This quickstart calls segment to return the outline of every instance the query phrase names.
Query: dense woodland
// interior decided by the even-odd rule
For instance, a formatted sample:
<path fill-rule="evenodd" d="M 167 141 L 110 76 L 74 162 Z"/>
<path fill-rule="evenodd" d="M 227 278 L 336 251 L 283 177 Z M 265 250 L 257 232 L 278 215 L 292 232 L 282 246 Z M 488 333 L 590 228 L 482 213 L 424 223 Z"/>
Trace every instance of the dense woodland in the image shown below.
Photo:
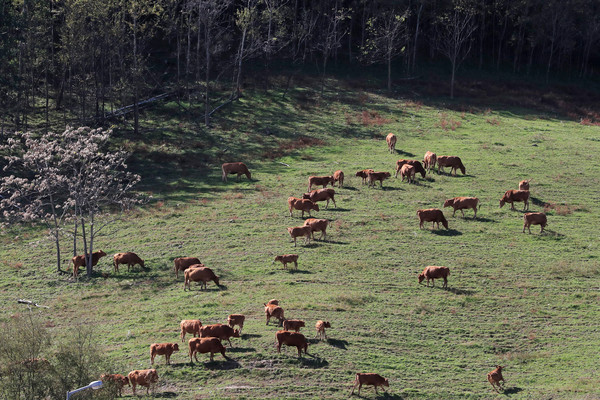
<path fill-rule="evenodd" d="M 391 90 L 394 79 L 418 76 L 420 69 L 433 65 L 443 65 L 448 74 L 452 96 L 455 71 L 462 65 L 468 68 L 536 77 L 543 80 L 597 78 L 600 43 L 600 3 L 595 0 L 467 0 L 445 1 L 426 0 L 392 1 L 353 0 L 138 0 L 134 1 L 112 0 L 2 0 L 0 7 L 0 120 L 1 130 L 56 129 L 66 125 L 97 124 L 124 113 L 131 115 L 133 130 L 138 131 L 139 103 L 155 96 L 172 96 L 203 109 L 204 123 L 209 126 L 211 115 L 221 106 L 239 97 L 246 75 L 259 76 L 268 89 L 272 75 L 286 70 L 288 85 L 294 74 L 309 70 L 323 78 L 335 68 L 367 68 L 372 65 L 384 66 L 387 71 L 387 89 Z M 59 127 L 50 125 L 51 115 L 62 115 Z"/>

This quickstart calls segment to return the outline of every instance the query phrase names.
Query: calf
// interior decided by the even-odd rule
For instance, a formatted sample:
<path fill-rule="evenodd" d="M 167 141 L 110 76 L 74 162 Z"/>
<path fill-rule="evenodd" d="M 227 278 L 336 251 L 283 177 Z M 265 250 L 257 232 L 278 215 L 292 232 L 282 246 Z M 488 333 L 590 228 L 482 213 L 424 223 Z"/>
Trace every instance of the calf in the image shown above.
<path fill-rule="evenodd" d="M 435 279 L 439 278 L 443 278 L 444 280 L 443 288 L 447 288 L 447 277 L 449 276 L 450 272 L 448 267 L 440 266 L 427 266 L 418 277 L 419 283 L 420 285 L 424 279 L 427 279 L 427 287 L 429 287 L 429 281 L 432 280 L 432 286 L 435 286 Z"/>
<path fill-rule="evenodd" d="M 386 136 L 386 140 L 390 153 L 395 153 L 395 146 L 397 141 L 397 137 L 392 133 L 390 133 Z"/>
<path fill-rule="evenodd" d="M 424 177 L 425 179 L 426 172 L 425 168 L 424 170 L 422 163 L 417 160 L 411 160 L 401 159 L 396 162 L 396 169 L 395 176 L 397 179 L 397 176 L 403 166 L 407 164 L 413 166 L 415 169 L 415 173 L 420 173 L 423 179 Z"/>
<path fill-rule="evenodd" d="M 76 279 L 78 276 L 78 272 L 79 268 L 86 265 L 85 255 L 79 255 L 72 258 L 71 262 L 73 263 L 73 277 Z M 108 255 L 102 250 L 100 250 L 92 253 L 92 267 L 97 265 L 100 258 Z"/>
<path fill-rule="evenodd" d="M 428 151 L 424 154 L 423 165 L 428 172 L 433 168 L 435 168 L 436 163 L 437 161 L 437 157 L 435 153 Z"/>
<path fill-rule="evenodd" d="M 151 364 L 153 364 L 156 355 L 165 355 L 166 365 L 170 364 L 170 357 L 174 351 L 179 351 L 179 347 L 177 343 L 155 343 L 150 346 Z"/>
<path fill-rule="evenodd" d="M 237 174 L 237 180 L 240 180 L 241 175 L 246 175 L 247 179 L 251 181 L 251 174 L 247 167 L 244 163 L 240 162 L 236 162 L 232 163 L 226 163 L 222 164 L 222 181 L 227 182 L 227 175 L 232 174 Z"/>
<path fill-rule="evenodd" d="M 460 158 L 456 156 L 438 156 L 436 161 L 438 165 L 438 173 L 440 173 L 444 167 L 451 167 L 452 176 L 456 176 L 456 169 L 460 169 L 464 176 L 466 173 L 466 169 L 463 164 Z"/>
<path fill-rule="evenodd" d="M 200 264 L 198 265 L 193 265 L 184 272 L 184 292 L 186 288 L 191 291 L 190 284 L 191 281 L 200 282 L 200 289 L 206 289 L 207 282 L 212 280 L 220 288 L 219 277 L 209 268 Z"/>
<path fill-rule="evenodd" d="M 226 360 L 228 358 L 225 354 L 226 349 L 225 349 L 218 337 L 210 337 L 206 338 L 193 338 L 188 341 L 189 350 L 190 362 L 193 363 L 192 356 L 198 363 L 197 353 L 210 353 L 210 361 L 213 362 L 215 353 L 221 353 Z"/>
<path fill-rule="evenodd" d="M 420 227 L 422 230 L 424 222 L 432 222 L 432 230 L 434 227 L 435 223 L 437 223 L 438 230 L 440 221 L 447 230 L 448 228 L 448 223 L 444 216 L 442 211 L 438 209 L 433 208 L 429 209 L 418 210 L 417 212 L 420 222 Z"/>
<path fill-rule="evenodd" d="M 475 197 L 457 197 L 445 200 L 443 207 L 453 207 L 453 218 L 455 215 L 456 210 L 460 210 L 463 217 L 464 217 L 464 209 L 468 209 L 472 208 L 474 211 L 474 219 L 476 218 L 477 208 L 478 210 L 479 199 Z"/>
<path fill-rule="evenodd" d="M 305 354 L 309 354 L 307 352 L 308 343 L 304 335 L 300 333 L 295 332 L 291 332 L 284 330 L 276 332 L 277 350 L 279 354 L 280 352 L 282 343 L 288 346 L 293 346 L 297 347 L 298 351 L 298 355 L 300 358 L 302 354 L 302 350 L 304 350 Z"/>
<path fill-rule="evenodd" d="M 305 322 L 301 320 L 290 319 L 283 321 L 283 328 L 285 331 L 289 331 L 294 330 L 295 332 L 299 332 L 299 330 L 303 327 L 305 327 Z"/>
<path fill-rule="evenodd" d="M 271 318 L 276 318 L 280 321 L 279 322 L 278 326 L 282 326 L 284 319 L 284 312 L 283 308 L 277 305 L 273 304 L 265 304 L 266 325 L 268 325 Z"/>
<path fill-rule="evenodd" d="M 524 213 L 524 219 L 523 234 L 526 227 L 531 235 L 530 226 L 533 225 L 541 225 L 540 235 L 542 233 L 547 224 L 547 218 L 544 213 L 536 212 Z"/>
<path fill-rule="evenodd" d="M 490 383 L 497 393 L 499 393 L 498 388 L 502 389 L 501 384 L 500 386 L 500 381 L 504 381 L 502 382 L 505 383 L 505 381 L 502 375 L 502 369 L 505 367 L 501 366 L 496 366 L 496 369 L 495 369 L 487 374 L 487 378 Z"/>
<path fill-rule="evenodd" d="M 319 337 L 320 340 L 324 339 L 323 338 L 327 339 L 327 337 L 325 329 L 327 328 L 331 328 L 330 322 L 326 321 L 319 320 L 315 325 L 316 331 L 317 329 L 317 334 L 314 338 Z"/>
<path fill-rule="evenodd" d="M 174 270 L 176 274 L 176 278 L 178 278 L 178 272 L 180 271 L 184 271 L 190 267 L 190 266 L 195 264 L 199 264 L 203 265 L 198 258 L 194 257 L 180 257 L 174 259 Z"/>
<path fill-rule="evenodd" d="M 342 188 L 344 179 L 344 175 L 343 171 L 339 170 L 338 170 L 333 173 L 334 182 L 338 182 L 338 187 Z M 333 187 L 333 182 L 332 185 Z"/>
<path fill-rule="evenodd" d="M 295 269 L 297 270 L 298 266 L 297 259 L 298 261 L 298 255 L 296 254 L 288 254 L 284 255 L 276 256 L 273 262 L 278 261 L 282 263 L 283 264 L 283 268 L 287 270 L 287 264 L 293 262 L 294 264 Z"/>
<path fill-rule="evenodd" d="M 156 369 L 146 369 L 144 370 L 134 370 L 128 373 L 128 378 L 130 383 L 132 387 L 133 395 L 136 396 L 136 386 L 138 385 L 147 387 L 147 395 L 151 386 L 154 393 L 154 387 L 158 380 L 158 375 Z"/>
<path fill-rule="evenodd" d="M 321 232 L 321 234 L 319 238 L 319 240 L 324 239 L 322 240 L 326 240 L 326 230 L 328 226 L 329 221 L 326 219 L 321 219 L 309 218 L 304 222 L 304 226 L 308 226 L 311 228 L 311 232 L 313 240 L 314 240 L 314 232 L 318 232 L 317 231 Z"/>
<path fill-rule="evenodd" d="M 519 182 L 519 190 L 525 190 L 529 191 L 530 190 L 530 186 L 529 184 L 532 179 L 528 179 L 530 180 L 523 180 Z"/>
<path fill-rule="evenodd" d="M 299 237 L 304 236 L 305 238 L 305 244 L 309 244 L 312 231 L 312 230 L 311 226 L 302 226 L 300 227 L 289 227 L 287 228 L 288 232 L 293 240 L 294 240 L 294 247 L 296 247 L 296 238 Z"/>
<path fill-rule="evenodd" d="M 113 385 L 115 390 L 118 392 L 118 396 L 121 397 L 122 395 L 122 388 L 126 385 L 130 386 L 129 378 L 124 376 L 120 374 L 103 374 L 99 377 L 101 381 L 106 384 Z"/>
<path fill-rule="evenodd" d="M 115 273 L 119 272 L 119 264 L 127 264 L 128 268 L 128 273 L 134 265 L 139 264 L 144 269 L 144 260 L 143 260 L 133 252 L 126 252 L 124 253 L 120 253 L 114 254 L 113 259 L 114 269 Z"/>
<path fill-rule="evenodd" d="M 304 213 L 306 210 L 311 217 L 311 210 L 319 211 L 318 205 L 312 201 L 307 199 L 301 199 L 294 197 L 288 197 L 288 202 L 290 217 L 294 216 L 292 215 L 292 209 L 301 210 L 302 214 L 302 218 L 304 218 Z"/>
<path fill-rule="evenodd" d="M 375 181 L 380 181 L 380 186 L 382 189 L 382 184 L 383 180 L 384 180 L 391 177 L 391 174 L 388 172 L 370 172 L 367 174 L 367 178 L 369 187 L 375 186 Z"/>
<path fill-rule="evenodd" d="M 366 170 L 357 171 L 355 175 L 355 176 L 360 177 L 361 177 L 363 185 L 367 183 L 368 175 L 368 173 L 373 172 L 375 172 L 371 169 L 364 169 Z"/>
<path fill-rule="evenodd" d="M 529 210 L 529 200 L 530 192 L 527 190 L 507 190 L 504 195 L 500 201 L 500 208 L 502 208 L 505 203 L 511 203 L 511 210 L 515 210 L 514 202 L 519 202 L 524 201 L 524 210 Z"/>
<path fill-rule="evenodd" d="M 308 193 L 303 193 L 303 199 L 311 201 L 315 203 L 319 201 L 327 201 L 326 208 L 328 208 L 329 200 L 333 201 L 335 207 L 337 207 L 334 197 L 335 193 L 334 189 L 328 188 L 318 189 L 312 191 Z"/>
<path fill-rule="evenodd" d="M 200 329 L 202 326 L 202 324 L 200 320 L 182 320 L 180 324 L 181 332 L 181 340 L 183 343 L 185 336 L 186 333 L 191 333 L 195 337 L 200 335 Z"/>
<path fill-rule="evenodd" d="M 415 172 L 415 168 L 411 165 L 407 164 L 404 164 L 401 168 L 400 172 L 401 176 L 401 180 L 404 181 L 405 177 L 407 178 L 407 182 L 410 183 L 414 183 Z"/>
<path fill-rule="evenodd" d="M 207 325 L 200 328 L 200 337 L 204 338 L 209 337 L 215 337 L 221 340 L 228 340 L 231 347 L 233 347 L 230 338 L 233 337 L 240 338 L 240 331 L 236 329 L 234 330 L 231 326 L 222 324 L 213 324 L 211 325 Z"/>
<path fill-rule="evenodd" d="M 309 193 L 312 189 L 313 184 L 317 186 L 322 185 L 325 189 L 329 183 L 333 186 L 333 185 L 335 181 L 334 176 L 310 176 L 308 182 L 308 191 Z"/>
<path fill-rule="evenodd" d="M 230 314 L 228 317 L 228 325 L 232 328 L 237 325 L 238 327 L 239 325 L 239 329 L 240 335 L 243 328 L 244 323 L 245 319 L 245 316 L 241 314 Z"/>
<path fill-rule="evenodd" d="M 382 386 L 389 387 L 389 382 L 387 378 L 384 378 L 378 374 L 372 373 L 357 373 L 355 378 L 354 385 L 352 390 L 351 395 L 353 395 L 357 385 L 358 387 L 358 394 L 360 397 L 360 392 L 362 385 L 373 385 L 377 394 L 378 394 L 377 389 L 378 386 L 381 386 L 384 391 L 386 390 Z"/>

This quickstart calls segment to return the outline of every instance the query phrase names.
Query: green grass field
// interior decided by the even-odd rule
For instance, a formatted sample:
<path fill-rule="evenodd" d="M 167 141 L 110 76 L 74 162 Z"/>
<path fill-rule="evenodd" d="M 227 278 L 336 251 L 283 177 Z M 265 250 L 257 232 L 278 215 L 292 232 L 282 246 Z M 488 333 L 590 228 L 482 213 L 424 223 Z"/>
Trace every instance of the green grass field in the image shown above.
<path fill-rule="evenodd" d="M 96 268 L 111 275 L 75 282 L 55 273 L 53 248 L 40 231 L 24 227 L 7 228 L 0 239 L 0 285 L 3 319 L 25 311 L 15 300 L 23 297 L 51 307 L 42 312 L 55 334 L 68 336 L 72 324 L 89 324 L 116 373 L 150 367 L 149 345 L 154 342 L 179 342 L 179 320 L 197 318 L 204 324 L 225 323 L 229 313 L 246 314 L 243 339 L 234 339 L 229 362 L 216 355 L 214 362 L 189 363 L 186 343 L 166 367 L 162 356 L 155 365 L 161 378 L 155 397 L 189 399 L 337 399 L 348 398 L 355 372 L 376 372 L 390 379 L 389 393 L 378 398 L 403 399 L 590 399 L 600 397 L 597 354 L 600 343 L 599 179 L 600 129 L 530 109 L 461 106 L 433 101 L 386 97 L 380 93 L 347 88 L 329 92 L 322 99 L 309 89 L 296 88 L 284 99 L 280 93 L 251 92 L 227 110 L 211 130 L 201 130 L 171 102 L 146 114 L 144 140 L 120 139 L 120 144 L 135 153 L 130 166 L 143 177 L 140 189 L 152 195 L 152 201 L 114 224 L 95 244 L 109 254 Z M 294 247 L 285 228 L 304 224 L 297 210 L 290 219 L 286 199 L 306 192 L 309 175 L 327 175 L 340 168 L 346 175 L 344 188 L 336 189 L 337 208 L 322 209 L 313 216 L 329 219 L 328 240 Z M 467 175 L 432 174 L 412 185 L 390 178 L 382 189 L 363 187 L 354 172 L 367 168 L 393 172 L 397 158 L 421 159 L 426 151 L 462 157 Z M 272 298 L 279 299 L 287 317 L 306 320 L 303 333 L 312 339 L 317 319 L 330 320 L 329 342 L 310 340 L 309 355 L 298 359 L 295 348 L 274 349 L 276 324 L 265 325 L 263 303 Z M 416 209 L 441 207 L 445 198 L 476 195 L 482 203 L 477 220 L 469 210 L 464 218 L 444 208 L 450 230 L 419 229 Z M 183 292 L 183 277 L 176 281 L 171 260 L 181 256 L 197 256 L 221 277 L 222 289 L 209 282 L 207 291 Z M 532 179 L 530 211 L 547 211 L 549 225 L 541 236 L 537 225 L 523 235 L 522 203 L 499 209 L 499 200 L 507 189 L 516 189 L 521 179 Z M 145 259 L 149 271 L 112 273 L 112 253 L 132 250 Z M 417 275 L 427 264 L 450 267 L 448 290 L 418 284 Z M 228 161 L 246 161 L 254 179 L 221 183 L 219 164 Z M 498 364 L 505 366 L 506 392 L 496 395 L 485 376 Z M 271 262 L 276 254 L 299 253 L 299 271 L 290 272 Z M 398 135 L 397 154 L 389 154 L 384 138 L 389 131 Z M 362 388 L 361 397 L 376 398 L 372 387 Z M 65 236 L 63 246 L 67 254 L 71 239 Z"/>

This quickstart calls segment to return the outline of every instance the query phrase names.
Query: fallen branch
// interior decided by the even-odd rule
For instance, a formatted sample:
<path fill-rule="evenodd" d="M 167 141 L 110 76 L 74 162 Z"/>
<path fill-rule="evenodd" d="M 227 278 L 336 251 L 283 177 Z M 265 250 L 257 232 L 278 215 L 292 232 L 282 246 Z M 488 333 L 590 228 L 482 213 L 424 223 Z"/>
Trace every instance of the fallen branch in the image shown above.
<path fill-rule="evenodd" d="M 47 306 L 40 305 L 29 300 L 20 299 L 19 298 L 18 303 L 24 304 L 28 304 L 26 305 L 32 306 L 44 308 L 50 308 Z"/>

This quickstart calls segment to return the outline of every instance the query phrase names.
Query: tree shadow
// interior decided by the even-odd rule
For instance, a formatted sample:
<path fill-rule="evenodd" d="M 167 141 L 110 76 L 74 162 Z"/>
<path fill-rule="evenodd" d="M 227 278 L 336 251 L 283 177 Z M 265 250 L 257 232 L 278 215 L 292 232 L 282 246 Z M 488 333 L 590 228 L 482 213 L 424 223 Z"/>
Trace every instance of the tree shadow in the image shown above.
<path fill-rule="evenodd" d="M 258 338 L 262 337 L 262 335 L 254 334 L 243 334 L 242 333 L 241 338 L 245 340 L 245 339 Z"/>
<path fill-rule="evenodd" d="M 228 349 L 228 352 L 239 353 L 247 352 L 251 352 L 256 351 L 256 349 L 251 347 L 232 347 Z"/>
<path fill-rule="evenodd" d="M 349 345 L 349 342 L 345 340 L 335 339 L 328 338 L 327 341 L 328 344 L 332 346 L 340 349 L 347 350 L 347 346 Z"/>
<path fill-rule="evenodd" d="M 439 229 L 437 230 L 432 230 L 431 233 L 440 236 L 459 236 L 463 233 L 457 230 L 453 229 L 443 230 Z"/>
<path fill-rule="evenodd" d="M 507 395 L 516 394 L 522 391 L 523 391 L 523 389 L 515 386 L 510 388 L 505 388 L 503 391 L 503 393 Z"/>

